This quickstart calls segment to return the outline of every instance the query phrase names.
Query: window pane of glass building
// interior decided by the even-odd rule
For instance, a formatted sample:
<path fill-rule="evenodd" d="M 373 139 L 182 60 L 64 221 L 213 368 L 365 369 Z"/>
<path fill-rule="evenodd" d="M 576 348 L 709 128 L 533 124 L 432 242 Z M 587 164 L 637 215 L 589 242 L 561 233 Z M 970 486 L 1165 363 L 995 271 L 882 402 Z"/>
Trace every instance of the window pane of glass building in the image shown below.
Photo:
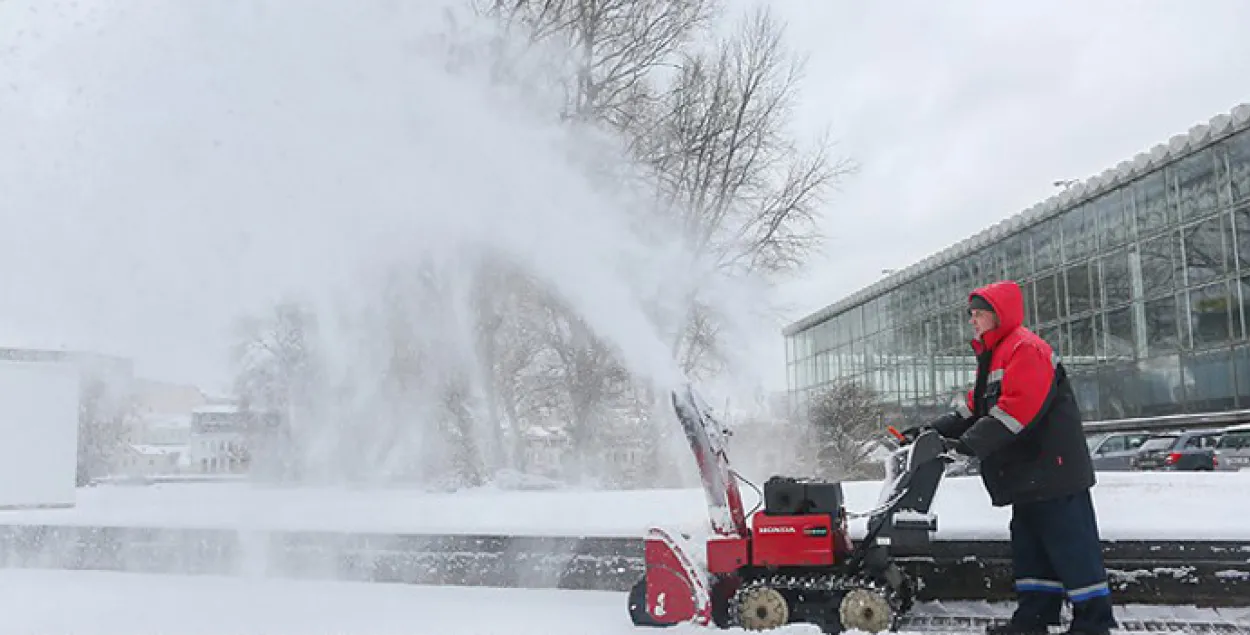
<path fill-rule="evenodd" d="M 1170 225 L 1169 210 L 1166 182 L 1164 176 L 1161 172 L 1155 172 L 1148 175 L 1131 185 L 1125 196 L 1132 196 L 1136 214 L 1136 226 L 1139 236 L 1144 237 L 1157 232 Z"/>
<path fill-rule="evenodd" d="M 1227 276 L 1231 269 L 1231 249 L 1226 249 L 1225 236 L 1231 234 L 1230 216 L 1224 214 L 1189 226 L 1183 230 L 1186 283 L 1190 286 L 1203 284 Z"/>
<path fill-rule="evenodd" d="M 1219 129 L 1218 135 L 1143 168 L 1100 181 L 1099 189 L 1072 188 L 1075 197 L 1059 198 L 1028 212 L 1029 217 L 1000 225 L 949 249 L 936 266 L 883 284 L 881 292 L 860 302 L 839 304 L 788 332 L 785 344 L 791 395 L 796 399 L 830 382 L 852 380 L 869 384 L 911 418 L 932 416 L 950 407 L 952 397 L 971 387 L 975 369 L 965 304 L 969 290 L 1006 277 L 1022 285 L 1026 324 L 1061 353 L 1086 420 L 1165 415 L 1250 407 L 1250 129 Z M 812 355 L 828 350 L 816 365 Z M 798 333 L 820 333 L 814 340 Z M 1006 209 L 993 222 L 1011 215 Z"/>
<path fill-rule="evenodd" d="M 1130 271 L 1130 255 L 1128 249 L 1120 249 L 1101 257 L 1101 271 L 1106 300 L 1106 307 L 1111 308 L 1129 302 L 1132 296 L 1132 279 Z"/>
<path fill-rule="evenodd" d="M 1064 241 L 1064 257 L 1067 263 L 1087 257 L 1093 253 L 1097 245 L 1096 221 L 1095 208 L 1089 204 L 1076 207 L 1064 215 L 1062 226 Z"/>
<path fill-rule="evenodd" d="M 1231 192 L 1232 204 L 1250 201 L 1250 129 L 1241 132 L 1230 139 L 1223 147 L 1226 154 Z"/>
<path fill-rule="evenodd" d="M 1240 271 L 1250 271 L 1250 203 L 1246 203 L 1234 209 L 1232 216 L 1232 239 L 1229 241 L 1236 255 L 1234 259 Z"/>
<path fill-rule="evenodd" d="M 1177 214 L 1181 222 L 1197 218 L 1215 211 L 1218 205 L 1218 177 L 1215 148 L 1208 148 L 1176 161 L 1167 171 L 1170 177 L 1170 187 L 1176 202 Z"/>
<path fill-rule="evenodd" d="M 1206 348 L 1230 344 L 1232 331 L 1232 304 L 1230 300 L 1228 281 L 1222 281 L 1189 291 L 1188 318 L 1193 348 Z"/>
<path fill-rule="evenodd" d="M 1140 270 L 1145 296 L 1149 297 L 1172 292 L 1174 288 L 1175 278 L 1174 252 L 1173 248 L 1175 241 L 1173 233 L 1166 233 L 1142 243 L 1139 250 Z"/>
<path fill-rule="evenodd" d="M 1096 198 L 1091 204 L 1098 223 L 1099 248 L 1105 250 L 1121 245 L 1128 241 L 1132 237 L 1133 221 L 1131 203 L 1126 205 L 1124 195 L 1121 190 L 1114 190 Z"/>
<path fill-rule="evenodd" d="M 1066 275 L 1068 310 L 1071 315 L 1078 315 L 1086 313 L 1098 306 L 1099 302 L 1095 297 L 1095 286 L 1091 283 L 1090 264 L 1088 261 L 1067 268 Z"/>

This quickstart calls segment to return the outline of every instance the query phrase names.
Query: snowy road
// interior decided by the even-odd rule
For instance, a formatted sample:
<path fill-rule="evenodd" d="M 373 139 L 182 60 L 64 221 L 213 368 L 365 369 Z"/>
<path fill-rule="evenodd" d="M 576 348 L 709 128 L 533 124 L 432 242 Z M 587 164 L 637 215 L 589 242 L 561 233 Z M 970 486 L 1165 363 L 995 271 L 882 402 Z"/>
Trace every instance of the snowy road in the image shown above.
<path fill-rule="evenodd" d="M 540 590 L 518 590 L 197 577 L 183 577 L 112 573 L 0 569 L 0 633 L 15 635 L 447 635 L 656 635 L 656 629 L 637 629 L 628 622 L 623 593 Z M 798 625 L 784 630 L 785 635 L 817 635 L 818 629 Z M 664 629 L 664 635 L 689 635 L 709 632 L 702 628 Z"/>

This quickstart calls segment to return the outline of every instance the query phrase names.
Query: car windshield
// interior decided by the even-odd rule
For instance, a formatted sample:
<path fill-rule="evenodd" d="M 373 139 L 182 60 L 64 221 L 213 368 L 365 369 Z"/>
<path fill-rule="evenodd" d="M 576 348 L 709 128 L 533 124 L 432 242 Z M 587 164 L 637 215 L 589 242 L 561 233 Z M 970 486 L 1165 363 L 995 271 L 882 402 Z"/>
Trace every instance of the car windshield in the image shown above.
<path fill-rule="evenodd" d="M 1250 448 L 1250 430 L 1243 430 L 1224 434 L 1216 445 L 1216 449 L 1237 449 Z"/>
<path fill-rule="evenodd" d="M 1177 437 L 1172 437 L 1153 437 L 1144 442 L 1140 447 L 1140 451 L 1144 452 L 1170 449 L 1174 446 Z"/>

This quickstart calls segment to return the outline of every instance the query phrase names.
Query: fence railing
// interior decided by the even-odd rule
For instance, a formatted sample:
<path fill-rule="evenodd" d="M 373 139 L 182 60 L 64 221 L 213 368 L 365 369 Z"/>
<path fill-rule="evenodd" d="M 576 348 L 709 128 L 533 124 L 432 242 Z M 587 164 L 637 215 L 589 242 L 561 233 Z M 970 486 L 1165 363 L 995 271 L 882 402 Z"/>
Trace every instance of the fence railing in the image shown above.
<path fill-rule="evenodd" d="M 1250 423 L 1250 410 L 1230 410 L 1224 411 L 1132 418 L 1085 422 L 1083 426 L 1086 433 L 1135 432 L 1181 429 L 1194 430 L 1217 430 L 1236 425 Z"/>

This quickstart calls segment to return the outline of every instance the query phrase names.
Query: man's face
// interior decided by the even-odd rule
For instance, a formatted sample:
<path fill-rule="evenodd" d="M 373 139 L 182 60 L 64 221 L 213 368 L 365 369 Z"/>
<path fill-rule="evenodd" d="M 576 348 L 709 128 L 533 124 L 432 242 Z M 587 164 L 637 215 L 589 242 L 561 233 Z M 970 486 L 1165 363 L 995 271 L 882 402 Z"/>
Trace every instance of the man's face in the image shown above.
<path fill-rule="evenodd" d="M 994 312 L 976 308 L 970 310 L 970 323 L 973 327 L 976 337 L 980 338 L 987 332 L 992 330 L 998 326 L 998 321 L 997 316 Z"/>

